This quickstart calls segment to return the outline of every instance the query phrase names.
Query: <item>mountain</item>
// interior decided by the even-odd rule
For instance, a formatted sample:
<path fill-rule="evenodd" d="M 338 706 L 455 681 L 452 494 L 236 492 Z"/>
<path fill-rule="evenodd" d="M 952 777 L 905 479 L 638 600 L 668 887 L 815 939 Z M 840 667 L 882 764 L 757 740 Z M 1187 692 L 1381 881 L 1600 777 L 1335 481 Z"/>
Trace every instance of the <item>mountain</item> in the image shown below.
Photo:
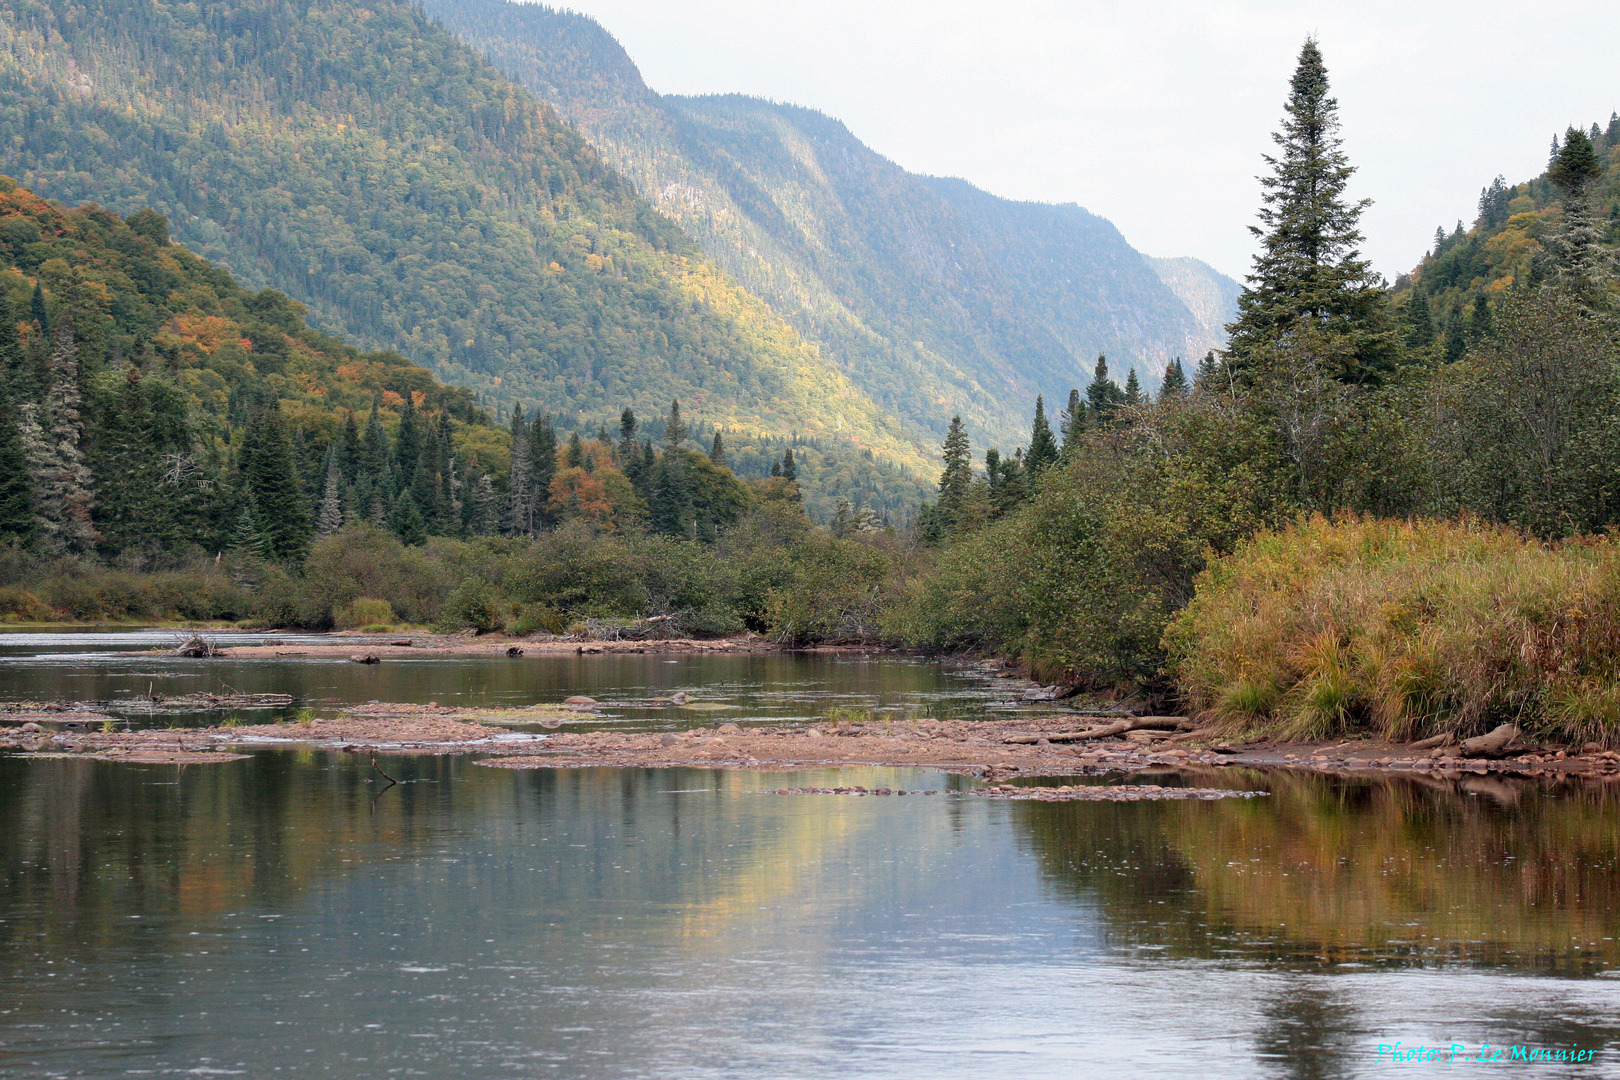
<path fill-rule="evenodd" d="M 686 97 L 658 95 L 646 86 L 632 61 L 606 30 L 582 15 L 500 0 L 424 0 L 424 9 L 501 69 L 556 107 L 642 194 L 699 241 L 724 269 L 784 316 L 879 405 L 938 437 L 952 413 L 961 413 L 977 437 L 1012 445 L 1027 440 L 1031 399 L 1039 392 L 1056 401 L 1087 381 L 1097 353 L 1107 352 L 1117 372 L 1135 364 L 1151 386 L 1170 357 L 1195 357 L 1220 343 L 1237 284 L 1190 260 L 1171 260 L 1168 268 L 1135 252 L 1109 222 L 1078 207 L 1004 201 L 959 180 L 912 175 L 860 143 L 841 123 L 813 110 L 736 95 Z"/>
<path fill-rule="evenodd" d="M 1541 249 L 1540 239 L 1561 221 L 1560 193 L 1544 174 L 1509 187 L 1500 176 L 1481 191 L 1475 219 L 1466 229 L 1460 219 L 1452 231 L 1437 227 L 1434 244 L 1410 274 L 1400 276 L 1395 287 L 1408 321 L 1422 324 L 1412 327 L 1412 343 L 1421 347 L 1434 342 L 1449 359 L 1459 357 L 1473 338 L 1486 328 L 1492 298 L 1516 279 L 1533 277 L 1535 256 Z M 1588 133 L 1603 171 L 1592 190 L 1609 221 L 1608 244 L 1620 248 L 1620 115 L 1612 114 L 1606 128 L 1593 123 Z"/>
<path fill-rule="evenodd" d="M 697 434 L 719 424 L 739 450 L 751 439 L 808 439 L 824 451 L 804 478 L 814 488 L 822 458 L 841 463 L 839 476 L 888 505 L 916 498 L 924 464 L 934 452 L 640 196 L 576 131 L 405 0 L 203 0 L 179 5 L 147 0 L 5 0 L 0 7 L 0 168 L 43 196 L 74 204 L 93 202 L 127 215 L 150 205 L 167 216 L 177 239 L 253 288 L 274 284 L 304 303 L 316 326 L 370 348 L 392 348 L 497 405 L 535 405 L 587 430 L 615 423 L 623 406 L 656 418 L 678 397 Z"/>

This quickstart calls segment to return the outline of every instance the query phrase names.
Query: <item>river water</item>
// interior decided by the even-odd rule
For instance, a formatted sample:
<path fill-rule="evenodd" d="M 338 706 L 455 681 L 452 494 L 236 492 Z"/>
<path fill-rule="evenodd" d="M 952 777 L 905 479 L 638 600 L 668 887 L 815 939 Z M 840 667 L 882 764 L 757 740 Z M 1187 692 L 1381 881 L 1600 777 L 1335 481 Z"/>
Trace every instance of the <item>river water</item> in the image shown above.
<path fill-rule="evenodd" d="M 689 1077 L 1359 1077 L 1464 1066 L 1483 1046 L 1591 1051 L 1585 1065 L 1513 1066 L 1548 1075 L 1620 1076 L 1620 800 L 1606 789 L 1224 772 L 1198 782 L 1270 791 L 1264 799 L 1152 803 L 1002 803 L 960 794 L 898 798 L 767 794 L 772 788 L 850 785 L 963 792 L 973 781 L 924 771 L 870 769 L 792 774 L 691 770 L 507 771 L 460 758 L 391 758 L 399 785 L 379 791 L 368 761 L 311 750 L 258 750 L 245 760 L 187 767 L 0 758 L 0 1076 Z M 424 695 L 522 703 L 585 690 L 630 704 L 601 722 L 646 725 L 824 715 L 832 709 L 994 710 L 1014 696 L 990 680 L 908 660 L 773 657 L 591 658 L 487 668 L 484 680 L 454 660 L 415 673 L 308 663 L 230 675 L 244 689 L 291 692 L 276 670 L 331 699 L 384 697 L 408 684 Z M 139 677 L 218 678 L 167 665 L 128 666 L 101 646 L 19 645 L 0 665 L 0 695 L 51 697 L 81 685 L 114 699 Z M 674 687 L 735 707 L 691 719 L 633 705 Z M 1389 1063 L 1398 1048 L 1465 1046 L 1452 1065 Z"/>

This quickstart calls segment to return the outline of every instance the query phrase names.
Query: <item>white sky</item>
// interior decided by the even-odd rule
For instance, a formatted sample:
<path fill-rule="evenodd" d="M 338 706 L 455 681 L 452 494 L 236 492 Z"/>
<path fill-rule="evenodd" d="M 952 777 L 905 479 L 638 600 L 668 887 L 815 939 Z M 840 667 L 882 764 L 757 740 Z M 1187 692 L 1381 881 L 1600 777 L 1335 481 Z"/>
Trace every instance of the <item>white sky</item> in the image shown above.
<path fill-rule="evenodd" d="M 914 172 L 959 176 L 1001 197 L 1078 204 L 1113 221 L 1133 245 L 1151 255 L 1196 255 L 1237 278 L 1247 271 L 1261 160 L 1278 120 L 1299 46 L 1308 32 L 1318 34 L 1341 107 L 1346 148 L 1359 168 L 1351 194 L 1376 201 L 1363 220 L 1368 254 L 1388 277 L 1412 267 L 1440 223 L 1471 222 L 1479 191 L 1498 171 L 1515 183 L 1541 171 L 1552 134 L 1572 123 L 1606 122 L 1620 100 L 1614 49 L 1620 38 L 1620 3 L 1569 0 L 1556 4 L 1429 2 L 1286 3 L 1261 0 L 1149 0 L 1145 2 L 896 0 L 563 0 L 599 21 L 624 44 L 651 87 L 666 94 L 737 92 L 810 106 L 838 118 L 872 148 Z"/>

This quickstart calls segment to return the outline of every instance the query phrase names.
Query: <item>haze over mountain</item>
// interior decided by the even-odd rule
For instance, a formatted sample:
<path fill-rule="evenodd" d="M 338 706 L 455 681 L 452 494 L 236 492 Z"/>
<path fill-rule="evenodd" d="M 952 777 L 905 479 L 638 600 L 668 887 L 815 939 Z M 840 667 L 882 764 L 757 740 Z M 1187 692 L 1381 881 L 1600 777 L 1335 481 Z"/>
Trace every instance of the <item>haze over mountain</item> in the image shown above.
<path fill-rule="evenodd" d="M 961 413 L 977 433 L 1009 446 L 1027 439 L 1029 403 L 1038 391 L 1052 399 L 1087 381 L 1097 353 L 1106 351 L 1117 374 L 1136 365 L 1151 386 L 1170 357 L 1194 357 L 1219 344 L 1238 286 L 1196 259 L 1150 260 L 1134 250 L 1111 224 L 1079 207 L 1009 202 L 960 181 L 912 175 L 865 147 L 839 122 L 813 110 L 736 95 L 664 97 L 647 88 L 630 57 L 603 27 L 585 16 L 501 0 L 425 0 L 425 10 L 557 109 L 654 203 L 698 240 L 722 266 L 822 348 L 874 400 L 914 426 L 938 434 L 952 413 Z"/>

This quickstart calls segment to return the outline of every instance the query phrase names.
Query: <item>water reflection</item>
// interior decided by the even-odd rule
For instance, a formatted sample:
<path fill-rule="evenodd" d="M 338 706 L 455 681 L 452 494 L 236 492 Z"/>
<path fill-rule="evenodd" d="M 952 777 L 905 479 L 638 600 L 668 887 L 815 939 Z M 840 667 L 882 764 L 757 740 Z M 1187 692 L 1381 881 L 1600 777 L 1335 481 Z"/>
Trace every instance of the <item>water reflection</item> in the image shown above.
<path fill-rule="evenodd" d="M 873 659 L 837 654 L 787 653 L 696 655 L 539 655 L 516 658 L 391 658 L 377 666 L 352 664 L 345 659 L 274 658 L 193 660 L 162 655 L 175 636 L 158 630 L 121 633 L 0 635 L 0 700 L 108 701 L 110 713 L 137 727 L 219 724 L 226 713 L 165 711 L 155 716 L 134 702 L 136 697 L 268 693 L 293 695 L 296 704 L 284 709 L 234 710 L 246 722 L 288 719 L 301 707 L 328 716 L 356 703 L 380 701 L 472 706 L 522 706 L 558 702 L 575 693 L 599 698 L 604 707 L 574 726 L 609 724 L 631 728 L 689 727 L 727 721 L 803 721 L 843 711 L 853 714 L 876 710 L 889 718 L 979 716 L 989 712 L 1052 711 L 1022 702 L 1018 690 L 975 669 L 949 670 L 931 662 L 896 656 Z M 222 646 L 264 640 L 267 635 L 220 636 Z M 693 695 L 685 709 L 667 701 L 675 690 Z M 146 655 L 123 655 L 150 648 Z"/>
<path fill-rule="evenodd" d="M 1485 797 L 1404 783 L 1240 776 L 1230 784 L 1273 787 L 1273 797 L 1240 802 L 1036 804 L 949 797 L 870 798 L 763 795 L 779 786 L 949 787 L 959 779 L 895 769 L 778 775 L 700 770 L 491 771 L 457 758 L 389 758 L 400 785 L 381 793 L 365 756 L 268 750 L 241 762 L 185 767 L 0 759 L 0 1073 L 124 1075 L 131 1071 L 380 1075 L 755 1076 L 1372 1076 L 1379 1041 L 1570 1043 L 1620 1053 L 1615 980 L 1571 976 L 1606 972 L 1612 930 L 1614 799 L 1587 791 L 1528 792 L 1512 811 Z"/>

